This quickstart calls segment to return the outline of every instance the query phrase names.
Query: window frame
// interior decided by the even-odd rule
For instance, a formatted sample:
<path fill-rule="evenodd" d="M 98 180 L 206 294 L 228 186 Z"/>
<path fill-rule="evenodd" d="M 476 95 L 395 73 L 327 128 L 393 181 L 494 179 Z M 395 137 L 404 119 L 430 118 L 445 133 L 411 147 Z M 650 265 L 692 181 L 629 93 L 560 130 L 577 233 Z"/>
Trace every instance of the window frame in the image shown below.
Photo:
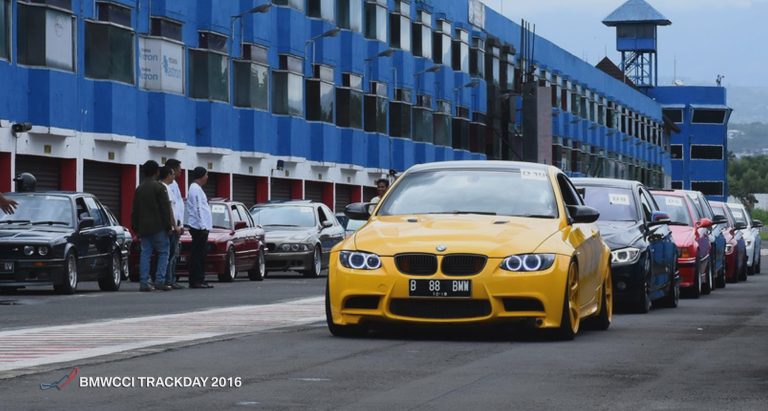
<path fill-rule="evenodd" d="M 725 187 L 725 182 L 721 180 L 691 180 L 690 183 L 691 190 L 701 192 L 706 199 L 706 196 L 723 196 L 724 191 Z M 700 187 L 695 187 L 694 184 L 702 184 L 700 183 L 709 184 L 715 183 L 720 185 L 720 189 L 719 193 L 715 194 L 708 194 L 703 191 Z M 706 213 L 708 211 L 703 211 Z"/>
<path fill-rule="evenodd" d="M 336 119 L 335 123 L 337 127 L 348 128 L 359 130 L 364 130 L 364 111 L 365 93 L 363 89 L 363 80 L 364 76 L 361 74 L 350 72 L 342 72 L 342 84 L 335 87 L 336 111 Z M 342 106 L 339 102 L 340 92 L 343 93 L 345 92 L 350 94 L 349 102 L 351 103 L 352 97 L 351 99 L 352 94 L 359 94 L 360 98 L 360 104 L 359 111 L 360 115 L 359 122 L 359 127 L 353 126 L 352 115 L 352 105 L 349 104 L 346 111 L 348 111 L 345 117 L 340 116 Z M 346 118 L 349 124 L 340 124 L 342 118 Z M 359 80 L 354 82 L 357 86 L 353 85 L 352 79 Z"/>
<path fill-rule="evenodd" d="M 77 73 L 79 68 L 78 65 L 78 51 L 77 17 L 72 10 L 45 3 L 34 3 L 27 1 L 17 1 L 16 15 L 12 16 L 13 12 L 12 0 L 9 0 L 10 20 L 9 29 L 16 29 L 10 30 L 9 41 L 9 55 L 8 62 L 12 62 L 13 50 L 13 44 L 16 43 L 16 62 L 19 66 L 26 67 L 42 67 L 51 70 L 56 70 L 68 73 Z M 19 21 L 21 14 L 19 11 L 21 7 L 32 7 L 47 10 L 51 10 L 69 15 L 72 23 L 72 57 L 72 68 L 70 69 L 45 64 L 35 64 L 21 61 L 20 54 L 21 45 L 20 47 L 21 35 L 18 33 L 22 26 Z M 43 38 L 43 47 L 45 51 L 45 38 Z M 14 20 L 17 22 L 16 27 L 14 27 Z"/>
<path fill-rule="evenodd" d="M 279 56 L 280 63 L 277 69 L 273 68 L 271 72 L 271 80 L 272 84 L 271 91 L 271 112 L 275 115 L 281 115 L 304 118 L 306 117 L 305 104 L 306 96 L 304 68 L 304 58 L 288 53 L 280 53 Z M 301 112 L 295 112 L 290 103 L 290 76 L 298 76 L 298 82 L 302 87 L 301 92 L 302 96 L 301 101 Z M 286 113 L 282 113 L 276 112 L 277 106 L 275 103 L 278 88 L 275 83 L 280 76 L 286 75 L 286 94 L 285 99 L 288 109 Z M 299 62 L 294 62 L 294 69 L 291 68 L 291 60 L 296 60 Z"/>
<path fill-rule="evenodd" d="M 188 98 L 195 100 L 225 103 L 231 103 L 232 96 L 230 91 L 231 63 L 228 54 L 216 50 L 205 48 L 188 48 L 188 64 L 189 80 L 190 84 Z M 209 55 L 214 54 L 222 57 L 226 60 L 227 72 L 226 76 L 227 82 L 227 96 L 225 100 L 211 98 L 211 94 L 209 89 L 207 89 L 207 97 L 197 97 L 192 95 L 194 88 L 194 74 L 192 60 L 193 53 L 205 53 Z M 210 76 L 207 77 L 210 81 Z"/>
<path fill-rule="evenodd" d="M 728 110 L 723 108 L 724 109 L 694 108 L 693 107 L 691 115 L 691 124 L 702 125 L 725 125 L 728 120 Z M 693 120 L 696 118 L 697 111 L 703 111 L 722 112 L 723 116 L 723 120 L 720 122 L 697 122 Z"/>
<path fill-rule="evenodd" d="M 84 26 L 84 33 L 87 29 L 89 24 L 93 24 L 103 26 L 109 26 L 121 30 L 125 30 L 130 33 L 132 38 L 130 43 L 132 50 L 132 56 L 130 60 L 131 64 L 130 64 L 132 76 L 131 82 L 127 82 L 110 78 L 99 78 L 88 76 L 88 70 L 87 59 L 84 55 L 84 74 L 85 78 L 95 81 L 112 81 L 133 86 L 137 85 L 137 74 L 136 70 L 137 54 L 136 44 L 137 42 L 137 32 L 132 28 L 112 22 L 96 20 L 86 19 Z M 87 42 L 87 34 L 83 33 L 85 38 L 84 43 L 85 53 L 88 49 Z"/>
<path fill-rule="evenodd" d="M 233 106 L 240 108 L 257 110 L 270 112 L 271 70 L 267 59 L 257 59 L 252 56 L 249 58 L 244 58 L 246 53 L 242 53 L 243 58 L 237 59 L 232 59 L 233 92 L 232 101 Z M 250 83 L 252 80 L 252 71 L 254 65 L 266 70 L 267 75 L 266 80 L 266 97 L 264 107 L 253 104 L 254 96 L 250 94 Z M 249 66 L 249 101 L 250 105 L 240 105 L 238 97 L 239 95 L 238 91 L 240 88 L 237 83 L 238 76 L 236 67 L 246 64 Z M 253 43 L 242 43 L 241 48 L 245 49 L 246 47 L 253 48 L 258 48 L 264 51 L 265 58 L 268 53 L 268 48 L 259 44 Z"/>
<path fill-rule="evenodd" d="M 0 9 L 2 9 L 4 18 L 0 22 L 2 25 L 0 29 L 4 31 L 5 39 L 5 45 L 0 45 L 5 47 L 7 53 L 7 57 L 0 54 L 0 60 L 9 62 L 12 62 L 12 54 L 13 49 L 12 46 L 14 42 L 13 34 L 14 32 L 13 28 L 14 17 L 12 4 L 10 0 L 0 0 Z"/>
<path fill-rule="evenodd" d="M 702 161 L 720 161 L 724 160 L 725 152 L 725 146 L 718 144 L 691 144 L 689 147 L 689 157 L 691 160 Z M 720 147 L 720 158 L 710 158 L 694 157 L 694 147 Z"/>
<path fill-rule="evenodd" d="M 362 28 L 363 37 L 370 40 L 377 40 L 389 44 L 389 20 L 387 10 L 387 0 L 365 0 L 363 7 L 363 17 Z M 374 33 L 369 33 L 370 27 L 368 20 L 369 9 L 373 9 L 375 13 L 375 18 Z M 379 27 L 378 22 L 381 13 L 384 26 L 383 29 Z"/>
<path fill-rule="evenodd" d="M 666 116 L 675 124 L 683 124 L 684 122 L 684 109 L 682 108 L 662 108 L 662 115 Z M 679 112 L 679 117 L 680 121 L 675 121 L 675 119 L 670 116 L 669 117 L 669 112 Z"/>
<path fill-rule="evenodd" d="M 329 65 L 317 63 L 313 65 L 313 76 L 305 79 L 305 118 L 307 122 L 318 122 L 335 125 L 336 121 L 336 89 L 334 81 L 335 68 Z M 318 117 L 314 119 L 314 115 L 310 119 L 310 113 L 313 113 L 310 108 L 323 106 L 323 86 L 330 86 L 330 94 L 332 94 L 332 105 L 330 114 L 331 119 L 324 119 L 325 114 L 322 108 L 318 110 Z M 318 88 L 319 96 L 319 101 L 311 101 L 309 96 L 310 90 L 310 86 L 314 87 L 315 83 Z M 324 70 L 330 70 L 330 78 L 326 78 Z"/>

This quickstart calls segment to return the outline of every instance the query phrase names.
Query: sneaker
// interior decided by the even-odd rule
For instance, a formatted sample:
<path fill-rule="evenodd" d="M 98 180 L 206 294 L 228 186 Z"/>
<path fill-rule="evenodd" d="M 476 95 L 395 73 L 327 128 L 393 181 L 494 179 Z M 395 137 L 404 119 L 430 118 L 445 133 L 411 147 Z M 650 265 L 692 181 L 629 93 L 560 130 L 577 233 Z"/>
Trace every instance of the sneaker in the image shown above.
<path fill-rule="evenodd" d="M 144 292 L 150 292 L 155 290 L 155 288 L 150 284 L 141 284 L 139 290 L 139 291 Z"/>
<path fill-rule="evenodd" d="M 166 291 L 170 291 L 173 289 L 171 285 L 164 284 L 156 287 L 157 290 Z"/>
<path fill-rule="evenodd" d="M 182 289 L 186 288 L 182 285 L 178 283 L 174 283 L 169 285 L 174 289 Z"/>

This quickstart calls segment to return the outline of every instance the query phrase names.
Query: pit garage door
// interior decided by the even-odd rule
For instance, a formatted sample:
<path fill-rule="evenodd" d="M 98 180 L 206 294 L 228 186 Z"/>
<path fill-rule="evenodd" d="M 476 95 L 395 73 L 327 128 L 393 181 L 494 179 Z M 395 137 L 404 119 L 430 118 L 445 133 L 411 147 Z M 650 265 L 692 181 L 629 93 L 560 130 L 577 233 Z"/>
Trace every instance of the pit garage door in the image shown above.
<path fill-rule="evenodd" d="M 321 203 L 323 202 L 323 198 L 324 184 L 320 182 L 310 181 L 305 181 L 304 191 L 305 189 L 304 198 L 316 202 Z"/>
<path fill-rule="evenodd" d="M 206 184 L 203 188 L 203 190 L 210 201 L 212 199 L 219 196 L 217 194 L 218 192 L 218 173 L 210 172 L 208 174 L 208 180 Z"/>
<path fill-rule="evenodd" d="M 36 187 L 36 191 L 53 191 L 61 189 L 60 188 L 61 160 L 56 158 L 22 155 L 17 155 L 15 165 L 16 174 L 24 172 L 31 172 L 36 178 L 37 182 Z"/>
<path fill-rule="evenodd" d="M 256 203 L 257 193 L 257 177 L 238 175 L 233 175 L 233 196 L 232 194 L 233 201 L 241 202 L 248 208 L 249 208 Z"/>
<path fill-rule="evenodd" d="M 343 212 L 346 206 L 352 202 L 352 195 L 353 189 L 358 187 L 350 186 L 351 185 L 336 184 L 335 212 Z"/>
<path fill-rule="evenodd" d="M 85 160 L 84 163 L 83 186 L 84 192 L 93 194 L 106 206 L 110 209 L 115 216 L 119 219 L 121 215 L 122 166 L 114 163 L 105 163 Z"/>
<path fill-rule="evenodd" d="M 364 201 L 368 202 L 369 201 L 376 196 L 377 196 L 377 191 L 376 187 L 370 187 L 366 186 L 365 188 L 364 186 Z"/>
<path fill-rule="evenodd" d="M 272 178 L 271 181 L 271 192 L 270 201 L 288 201 L 292 199 L 292 190 L 293 180 L 288 179 Z"/>

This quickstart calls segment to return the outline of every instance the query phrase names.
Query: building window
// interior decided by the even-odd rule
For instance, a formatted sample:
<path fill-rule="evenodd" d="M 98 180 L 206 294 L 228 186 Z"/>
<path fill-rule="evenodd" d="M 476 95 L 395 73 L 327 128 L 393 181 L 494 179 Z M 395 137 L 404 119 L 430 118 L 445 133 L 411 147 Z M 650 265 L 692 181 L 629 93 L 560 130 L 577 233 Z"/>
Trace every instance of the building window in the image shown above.
<path fill-rule="evenodd" d="M 451 107 L 450 102 L 443 100 L 439 100 L 437 103 L 437 108 L 433 116 L 433 140 L 435 145 L 451 147 L 452 145 L 452 130 L 451 126 L 452 122 L 451 115 Z"/>
<path fill-rule="evenodd" d="M 414 141 L 427 142 L 431 143 L 434 141 L 433 132 L 434 123 L 433 122 L 432 99 L 430 95 L 418 95 L 416 99 L 417 101 L 412 111 L 413 119 L 413 126 L 412 128 Z"/>
<path fill-rule="evenodd" d="M 670 151 L 671 159 L 674 160 L 682 160 L 683 158 L 683 146 L 678 144 L 672 144 L 670 147 Z"/>
<path fill-rule="evenodd" d="M 362 32 L 362 0 L 336 0 L 337 23 L 340 28 L 351 30 L 357 32 Z"/>
<path fill-rule="evenodd" d="M 578 85 L 574 85 L 571 90 L 571 113 L 575 116 L 580 116 L 580 101 L 581 87 Z"/>
<path fill-rule="evenodd" d="M 313 78 L 306 79 L 306 119 L 310 121 L 317 121 L 329 123 L 334 123 L 334 107 L 335 103 L 334 82 L 334 69 L 330 67 L 316 64 L 313 68 Z"/>
<path fill-rule="evenodd" d="M 671 184 L 671 188 L 674 189 L 683 189 L 683 182 L 681 181 L 672 181 Z"/>
<path fill-rule="evenodd" d="M 452 66 L 453 70 L 469 73 L 469 35 L 468 31 L 461 29 L 455 29 L 455 37 L 452 43 Z"/>
<path fill-rule="evenodd" d="M 395 0 L 395 9 L 390 15 L 390 45 L 391 47 L 409 51 L 411 50 L 411 31 L 410 8 L 410 4 L 408 1 L 400 0 Z"/>
<path fill-rule="evenodd" d="M 365 37 L 369 39 L 380 40 L 378 41 L 387 42 L 387 0 L 366 0 L 365 9 Z"/>
<path fill-rule="evenodd" d="M 433 60 L 436 64 L 449 65 L 452 63 L 451 58 L 451 49 L 452 45 L 451 34 L 451 23 L 443 19 L 437 21 L 437 23 L 432 41 L 433 49 Z"/>
<path fill-rule="evenodd" d="M 723 160 L 723 146 L 719 145 L 699 145 L 693 144 L 690 149 L 691 150 L 690 157 L 691 159 L 704 160 Z"/>
<path fill-rule="evenodd" d="M 199 48 L 190 50 L 190 66 L 191 88 L 190 97 L 195 98 L 229 102 L 228 74 L 227 37 L 219 34 L 208 32 L 199 32 L 198 40 Z"/>
<path fill-rule="evenodd" d="M 342 76 L 342 86 L 336 88 L 336 104 L 337 108 L 336 121 L 337 126 L 359 129 L 363 129 L 363 120 L 362 116 L 363 110 L 363 99 L 362 76 L 350 73 L 344 73 Z"/>
<path fill-rule="evenodd" d="M 458 106 L 456 108 L 456 116 L 452 121 L 452 147 L 455 149 L 469 150 L 469 111 L 468 107 Z"/>
<path fill-rule="evenodd" d="M 606 99 L 602 97 L 598 97 L 597 113 L 598 115 L 597 121 L 599 125 L 605 125 L 605 113 L 606 107 L 605 103 Z"/>
<path fill-rule="evenodd" d="M 370 94 L 364 96 L 364 130 L 370 132 L 375 132 L 383 134 L 387 134 L 387 89 L 386 84 L 377 82 L 370 82 Z"/>
<path fill-rule="evenodd" d="M 485 74 L 485 40 L 481 38 L 477 37 L 473 37 L 471 53 L 470 54 L 470 74 L 477 77 L 484 78 Z"/>
<path fill-rule="evenodd" d="M 501 83 L 501 65 L 500 61 L 501 51 L 498 46 L 491 47 L 490 60 L 490 73 L 486 72 L 486 79 L 491 79 L 495 87 L 498 88 Z"/>
<path fill-rule="evenodd" d="M 691 181 L 691 190 L 699 191 L 706 196 L 723 196 L 723 187 L 724 185 L 722 181 Z"/>
<path fill-rule="evenodd" d="M 269 77 L 268 54 L 267 49 L 261 46 L 250 44 L 242 44 L 242 59 L 233 62 L 234 80 L 234 106 L 268 110 L 269 100 Z"/>
<path fill-rule="evenodd" d="M 129 8 L 110 3 L 97 3 L 98 11 L 98 21 L 86 21 L 85 30 L 85 75 L 90 78 L 116 81 L 134 84 L 134 33 L 131 27 L 131 12 Z"/>
<path fill-rule="evenodd" d="M 10 60 L 10 10 L 11 12 L 9 0 L 0 0 L 0 59 Z"/>
<path fill-rule="evenodd" d="M 501 82 L 506 90 L 515 90 L 515 58 L 514 54 L 510 53 L 506 53 L 504 60 L 504 75 L 505 73 L 504 80 Z"/>
<path fill-rule="evenodd" d="M 309 17 L 320 18 L 333 23 L 335 19 L 334 0 L 307 0 L 307 14 Z"/>
<path fill-rule="evenodd" d="M 272 3 L 279 6 L 286 6 L 300 11 L 304 11 L 304 1 L 306 0 L 273 0 Z"/>
<path fill-rule="evenodd" d="M 695 109 L 693 113 L 692 122 L 694 124 L 724 124 L 726 119 L 726 110 L 718 109 Z"/>
<path fill-rule="evenodd" d="M 295 116 L 304 116 L 304 110 L 303 63 L 303 58 L 283 54 L 279 56 L 279 69 L 273 71 L 272 82 L 273 80 L 272 107 L 274 113 Z"/>
<path fill-rule="evenodd" d="M 162 17 L 151 17 L 151 35 L 157 37 L 161 37 L 181 42 L 182 40 L 182 24 Z"/>
<path fill-rule="evenodd" d="M 665 116 L 671 121 L 678 124 L 683 122 L 683 110 L 681 109 L 663 109 L 662 111 L 664 116 Z"/>
<path fill-rule="evenodd" d="M 389 135 L 395 137 L 411 138 L 411 122 L 412 108 L 411 91 L 406 89 L 395 89 L 395 100 L 390 103 L 390 112 Z"/>
<path fill-rule="evenodd" d="M 413 55 L 432 59 L 432 18 L 431 14 L 423 10 L 417 10 L 417 18 L 413 24 Z"/>
<path fill-rule="evenodd" d="M 75 16 L 61 9 L 48 7 L 44 5 L 30 5 L 17 2 L 18 8 L 17 26 L 18 62 L 23 65 L 48 67 L 71 71 L 74 71 L 75 65 L 74 43 L 75 35 Z M 6 8 L 6 20 L 10 28 L 10 8 Z M 71 7 L 66 4 L 50 4 L 54 5 Z M 8 47 L 8 56 L 10 56 L 10 47 Z M 0 0 L 0 4 L 6 3 Z M 4 43 L 8 44 L 8 38 Z M 7 29 L 6 33 L 11 33 Z"/>

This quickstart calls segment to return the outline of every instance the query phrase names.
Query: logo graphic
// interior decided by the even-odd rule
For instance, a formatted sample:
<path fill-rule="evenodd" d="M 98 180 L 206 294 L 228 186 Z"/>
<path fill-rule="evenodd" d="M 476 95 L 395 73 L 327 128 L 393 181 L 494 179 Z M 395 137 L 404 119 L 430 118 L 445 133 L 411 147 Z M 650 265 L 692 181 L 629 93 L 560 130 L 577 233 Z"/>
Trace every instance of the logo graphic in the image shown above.
<path fill-rule="evenodd" d="M 70 383 L 76 378 L 79 373 L 79 368 L 75 366 L 70 373 L 64 376 L 60 379 L 52 383 L 40 383 L 40 390 L 46 390 L 50 389 L 55 388 L 60 391 L 62 390 Z"/>
<path fill-rule="evenodd" d="M 447 250 L 447 248 L 446 246 L 441 244 L 441 245 L 436 246 L 436 250 L 439 252 L 443 252 Z"/>

